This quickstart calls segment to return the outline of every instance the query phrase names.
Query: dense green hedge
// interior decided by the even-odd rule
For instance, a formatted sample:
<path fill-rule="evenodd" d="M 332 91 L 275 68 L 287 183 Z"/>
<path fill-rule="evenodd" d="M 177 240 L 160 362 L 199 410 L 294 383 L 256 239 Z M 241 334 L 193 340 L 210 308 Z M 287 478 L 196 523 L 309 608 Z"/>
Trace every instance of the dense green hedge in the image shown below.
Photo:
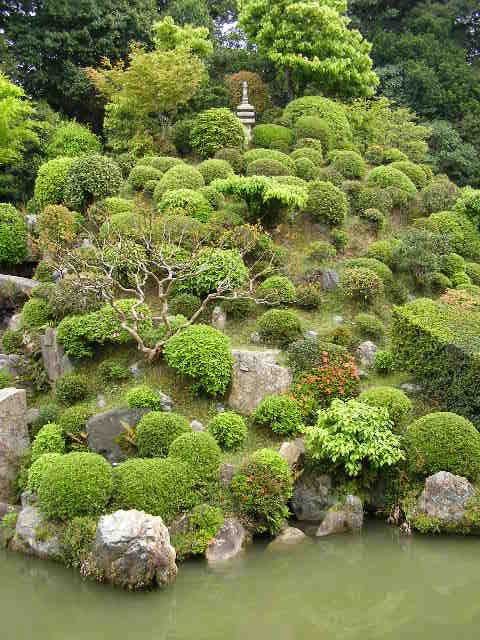
<path fill-rule="evenodd" d="M 0 203 L 0 264 L 18 264 L 24 261 L 27 256 L 27 225 L 24 217 L 10 204 L 4 203 Z"/>
<path fill-rule="evenodd" d="M 152 411 L 144 416 L 137 425 L 136 430 L 136 442 L 138 449 L 139 456 L 143 458 L 164 457 L 168 455 L 169 447 L 176 438 L 183 434 L 191 431 L 189 422 L 185 417 L 173 412 L 168 412 Z"/>
<path fill-rule="evenodd" d="M 194 122 L 191 133 L 191 144 L 194 150 L 198 152 L 202 157 L 211 157 L 219 150 L 225 147 L 236 147 L 243 148 L 245 141 L 245 132 L 242 123 L 233 112 L 226 108 L 212 108 L 197 115 Z"/>

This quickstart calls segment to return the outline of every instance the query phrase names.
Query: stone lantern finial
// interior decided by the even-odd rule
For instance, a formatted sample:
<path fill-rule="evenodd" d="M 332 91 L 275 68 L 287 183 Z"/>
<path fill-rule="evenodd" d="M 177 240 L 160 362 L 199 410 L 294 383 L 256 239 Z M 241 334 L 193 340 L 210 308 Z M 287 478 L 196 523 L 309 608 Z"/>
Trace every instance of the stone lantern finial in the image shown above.
<path fill-rule="evenodd" d="M 242 99 L 240 104 L 237 109 L 237 116 L 243 124 L 246 134 L 248 143 L 250 142 L 252 134 L 252 129 L 255 124 L 255 108 L 249 104 L 248 97 L 248 85 L 247 81 L 242 81 Z"/>

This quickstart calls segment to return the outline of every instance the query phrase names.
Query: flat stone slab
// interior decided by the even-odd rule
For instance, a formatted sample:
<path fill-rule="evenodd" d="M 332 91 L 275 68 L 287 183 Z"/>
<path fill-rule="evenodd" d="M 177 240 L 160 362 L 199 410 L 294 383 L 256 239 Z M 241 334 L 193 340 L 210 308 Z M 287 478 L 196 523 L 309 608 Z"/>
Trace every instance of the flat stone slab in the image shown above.
<path fill-rule="evenodd" d="M 13 284 L 21 291 L 28 294 L 36 287 L 40 284 L 39 282 L 31 279 L 18 276 L 11 275 L 5 274 L 0 274 L 0 285 L 7 283 Z"/>

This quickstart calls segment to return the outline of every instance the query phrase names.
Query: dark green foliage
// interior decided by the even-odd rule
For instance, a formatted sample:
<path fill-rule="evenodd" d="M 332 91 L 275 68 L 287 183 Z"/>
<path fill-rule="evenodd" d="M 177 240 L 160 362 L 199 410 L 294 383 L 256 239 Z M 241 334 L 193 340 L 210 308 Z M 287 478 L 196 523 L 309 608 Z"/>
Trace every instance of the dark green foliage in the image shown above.
<path fill-rule="evenodd" d="M 412 403 L 406 394 L 402 391 L 393 387 L 383 386 L 378 387 L 374 387 L 363 392 L 359 395 L 358 400 L 372 406 L 382 407 L 387 409 L 390 418 L 394 424 L 398 432 L 410 414 L 412 409 Z"/>
<path fill-rule="evenodd" d="M 237 450 L 243 446 L 247 437 L 247 427 L 245 419 L 236 413 L 231 411 L 219 412 L 213 419 L 212 417 L 207 426 L 208 431 L 215 439 L 221 448 L 226 451 L 233 451 Z"/>
<path fill-rule="evenodd" d="M 131 169 L 128 178 L 128 182 L 131 187 L 136 190 L 140 190 L 144 188 L 149 181 L 160 181 L 163 175 L 163 172 L 151 166 L 144 164 L 138 164 Z"/>
<path fill-rule="evenodd" d="M 362 178 L 367 172 L 367 166 L 365 162 L 359 154 L 353 151 L 335 151 L 330 154 L 331 166 L 345 178 L 348 179 Z"/>
<path fill-rule="evenodd" d="M 384 284 L 380 277 L 372 270 L 364 267 L 352 267 L 344 269 L 340 277 L 340 289 L 345 296 L 354 300 L 368 304 L 372 303 L 374 299 L 383 294 L 384 288 Z"/>
<path fill-rule="evenodd" d="M 211 185 L 202 187 L 198 190 L 204 197 L 214 211 L 218 211 L 219 209 L 226 208 L 226 201 L 224 196 Z M 233 203 L 229 203 L 230 208 Z"/>
<path fill-rule="evenodd" d="M 47 148 L 47 154 L 49 158 L 66 157 L 74 157 L 94 153 L 99 153 L 101 149 L 100 141 L 97 136 L 90 131 L 87 127 L 83 126 L 77 122 L 71 121 L 60 125 L 54 132 Z"/>
<path fill-rule="evenodd" d="M 174 527 L 171 541 L 177 553 L 177 559 L 182 560 L 189 556 L 196 555 L 201 555 L 205 553 L 209 543 L 223 525 L 224 521 L 224 517 L 220 508 L 205 504 L 201 504 L 194 507 L 187 517 L 188 521 L 186 529 L 188 530 L 176 532 Z"/>
<path fill-rule="evenodd" d="M 242 152 L 238 149 L 234 147 L 225 147 L 215 152 L 214 158 L 224 160 L 228 162 L 232 167 L 235 173 L 240 174 L 244 172 L 246 165 Z"/>
<path fill-rule="evenodd" d="M 28 490 L 36 494 L 37 492 L 41 481 L 46 471 L 52 463 L 52 462 L 56 460 L 61 456 L 63 452 L 50 452 L 48 453 L 44 453 L 38 456 L 33 462 L 28 472 L 28 482 L 27 486 Z"/>
<path fill-rule="evenodd" d="M 205 111 L 196 116 L 191 133 L 191 142 L 193 149 L 199 153 L 202 157 L 212 157 L 219 150 L 226 147 L 236 147 L 243 148 L 245 141 L 245 134 L 243 126 L 238 118 L 229 109 L 223 108 L 218 108 Z"/>
<path fill-rule="evenodd" d="M 169 301 L 169 313 L 173 315 L 182 315 L 187 318 L 189 318 L 201 307 L 201 299 L 197 296 L 187 293 L 179 293 Z"/>
<path fill-rule="evenodd" d="M 299 307 L 307 309 L 318 309 L 323 301 L 322 289 L 319 285 L 307 283 L 308 284 L 301 284 L 296 287 L 296 297 L 295 304 Z"/>
<path fill-rule="evenodd" d="M 404 444 L 407 455 L 407 463 L 410 473 L 424 477 L 432 475 L 440 471 L 446 471 L 462 476 L 474 481 L 480 476 L 480 435 L 471 422 L 460 416 L 453 413 L 441 412 L 428 414 L 418 419 L 409 426 L 404 437 Z"/>
<path fill-rule="evenodd" d="M 24 218 L 12 205 L 4 203 L 0 203 L 0 264 L 18 264 L 24 261 L 27 256 L 27 226 Z"/>
<path fill-rule="evenodd" d="M 213 180 L 226 178 L 233 174 L 232 166 L 227 161 L 216 158 L 203 161 L 203 162 L 198 165 L 198 169 L 203 176 L 206 185 L 209 185 Z"/>
<path fill-rule="evenodd" d="M 194 167 L 183 163 L 175 165 L 167 171 L 166 171 L 155 190 L 153 196 L 154 201 L 157 205 L 161 201 L 165 193 L 172 190 L 182 189 L 196 190 L 206 185 L 204 179 L 201 173 Z"/>
<path fill-rule="evenodd" d="M 193 481 L 196 491 L 207 497 L 211 495 L 215 492 L 219 477 L 219 472 L 221 460 L 221 449 L 211 434 L 206 432 L 192 432 L 181 435 L 172 442 L 169 451 L 169 459 L 175 462 L 179 461 L 185 464 L 189 474 Z"/>
<path fill-rule="evenodd" d="M 295 172 L 297 176 L 304 180 L 309 181 L 314 180 L 318 178 L 319 172 L 317 167 L 312 161 L 305 157 L 300 157 L 295 160 Z"/>
<path fill-rule="evenodd" d="M 193 491 L 192 478 L 187 466 L 177 459 L 149 459 L 133 458 L 118 465 L 113 472 L 113 491 L 112 500 L 114 509 L 137 509 L 155 516 L 161 516 L 166 522 L 170 522 L 179 513 L 192 507 L 195 503 L 196 499 Z"/>
<path fill-rule="evenodd" d="M 287 276 L 275 275 L 269 277 L 261 283 L 256 292 L 256 297 L 261 300 L 265 300 L 272 304 L 291 304 L 295 302 L 296 296 L 295 286 Z"/>
<path fill-rule="evenodd" d="M 70 437 L 77 438 L 82 434 L 86 432 L 86 424 L 88 419 L 94 414 L 94 410 L 87 406 L 77 405 L 65 409 L 58 420 L 58 424 L 64 434 Z"/>
<path fill-rule="evenodd" d="M 448 210 L 452 208 L 458 196 L 459 191 L 455 184 L 449 180 L 447 176 L 436 176 L 429 185 L 424 188 L 421 193 L 421 199 L 424 210 L 428 213 L 434 213 Z"/>
<path fill-rule="evenodd" d="M 55 393 L 58 401 L 64 404 L 70 405 L 85 398 L 88 393 L 88 380 L 85 375 L 72 373 L 70 374 L 66 374 L 60 378 L 58 378 L 55 384 Z"/>
<path fill-rule="evenodd" d="M 465 257 L 469 257 L 475 260 L 480 259 L 480 237 L 477 227 L 465 216 L 457 213 L 446 211 L 431 214 L 427 219 L 420 219 L 415 221 L 415 227 L 422 228 L 428 230 L 436 234 L 441 234 L 448 242 L 452 250 Z"/>
<path fill-rule="evenodd" d="M 48 402 L 38 407 L 39 411 L 38 417 L 30 426 L 30 433 L 33 438 L 37 434 L 41 427 L 49 423 L 57 423 L 61 411 L 59 405 L 54 402 Z"/>
<path fill-rule="evenodd" d="M 377 260 L 385 264 L 390 267 L 392 266 L 394 259 L 395 252 L 401 242 L 395 239 L 385 239 L 383 240 L 378 240 L 369 244 L 367 252 L 367 257 Z"/>
<path fill-rule="evenodd" d="M 284 395 L 271 395 L 266 397 L 260 402 L 253 415 L 253 419 L 255 423 L 270 428 L 276 434 L 284 436 L 293 436 L 302 431 L 303 425 L 303 416 L 297 401 L 292 397 Z"/>
<path fill-rule="evenodd" d="M 379 340 L 383 337 L 385 330 L 383 323 L 374 315 L 366 313 L 361 313 L 356 316 L 354 321 L 355 323 L 356 329 L 361 336 L 375 340 Z"/>
<path fill-rule="evenodd" d="M 8 354 L 13 354 L 20 353 L 23 349 L 23 332 L 7 329 L 2 336 L 2 349 L 3 353 Z"/>
<path fill-rule="evenodd" d="M 283 346 L 288 344 L 300 336 L 302 330 L 301 321 L 293 311 L 272 309 L 264 313 L 259 319 L 257 323 L 257 329 L 262 341 Z"/>
<path fill-rule="evenodd" d="M 212 327 L 200 324 L 191 326 L 170 338 L 165 344 L 164 353 L 166 363 L 180 374 L 193 380 L 195 387 L 210 395 L 223 395 L 226 391 L 231 380 L 233 361 L 229 339 L 223 334 Z"/>
<path fill-rule="evenodd" d="M 234 477 L 231 486 L 233 497 L 238 510 L 254 533 L 262 533 L 267 532 L 274 535 L 278 532 L 289 513 L 287 502 L 292 494 L 292 480 L 288 463 L 277 453 L 270 449 L 260 449 L 254 453 Z"/>
<path fill-rule="evenodd" d="M 65 450 L 65 437 L 62 428 L 58 425 L 54 423 L 50 423 L 43 426 L 38 432 L 32 445 L 32 461 L 34 462 L 42 455 L 48 453 L 57 453 L 62 454 Z"/>
<path fill-rule="evenodd" d="M 191 431 L 189 422 L 186 418 L 178 414 L 171 412 L 166 413 L 157 411 L 152 411 L 144 416 L 137 425 L 136 430 L 136 441 L 139 456 L 143 458 L 166 457 L 170 446 L 175 439 L 184 433 L 187 433 Z"/>
<path fill-rule="evenodd" d="M 338 188 L 329 182 L 325 182 L 320 180 L 316 180 L 308 183 L 308 202 L 305 211 L 317 221 L 325 223 L 334 226 L 342 224 L 348 212 L 349 205 L 346 195 Z"/>
<path fill-rule="evenodd" d="M 377 232 L 383 229 L 385 225 L 385 215 L 379 210 L 375 208 L 369 208 L 359 212 L 359 217 L 364 220 Z"/>
<path fill-rule="evenodd" d="M 281 164 L 291 173 L 293 173 L 295 168 L 294 162 L 290 156 L 282 152 L 270 149 L 256 148 L 245 152 L 244 157 L 247 167 L 248 172 L 248 165 L 259 160 L 275 161 Z"/>
<path fill-rule="evenodd" d="M 277 160 L 265 158 L 262 158 L 248 163 L 246 174 L 248 176 L 260 175 L 267 176 L 284 176 L 291 175 L 290 170 L 283 164 Z"/>
<path fill-rule="evenodd" d="M 162 215 L 171 216 L 190 216 L 202 222 L 208 222 L 212 213 L 212 209 L 206 198 L 198 191 L 191 189 L 174 189 L 166 192 L 158 204 L 158 210 Z"/>
<path fill-rule="evenodd" d="M 318 140 L 321 144 L 322 150 L 328 151 L 335 146 L 335 137 L 327 120 L 314 116 L 310 116 L 306 115 L 299 118 L 294 127 L 296 136 L 298 140 L 311 139 Z"/>
<path fill-rule="evenodd" d="M 113 359 L 108 359 L 101 362 L 97 370 L 98 375 L 102 381 L 106 384 L 122 382 L 129 379 L 132 375 L 128 367 L 117 360 Z"/>
<path fill-rule="evenodd" d="M 348 352 L 346 348 L 336 344 L 320 341 L 316 338 L 312 337 L 307 337 L 296 341 L 289 345 L 287 353 L 288 357 L 288 364 L 292 369 L 295 374 L 304 371 L 308 371 L 323 364 L 324 354 L 327 354 L 330 363 L 339 364 L 347 360 L 348 356 Z"/>
<path fill-rule="evenodd" d="M 49 519 L 69 520 L 78 516 L 95 516 L 104 512 L 112 492 L 112 466 L 101 456 L 95 453 L 75 452 L 57 458 L 47 467 L 40 481 L 38 492 L 39 507 L 43 514 Z"/>
<path fill-rule="evenodd" d="M 341 229 L 331 229 L 331 236 L 332 242 L 335 247 L 338 251 L 343 251 L 348 246 L 350 238 L 347 232 Z"/>
<path fill-rule="evenodd" d="M 74 160 L 70 166 L 65 186 L 64 199 L 66 205 L 73 210 L 84 212 L 95 200 L 99 200 L 117 193 L 122 183 L 122 175 L 119 167 L 110 157 L 95 154 L 83 156 Z"/>
<path fill-rule="evenodd" d="M 272 124 L 260 124 L 253 128 L 253 139 L 252 139 L 254 146 L 266 148 L 271 147 L 272 143 L 279 141 L 283 142 L 287 148 L 293 143 L 293 133 L 291 129 L 280 125 Z"/>
<path fill-rule="evenodd" d="M 97 519 L 93 517 L 84 516 L 74 518 L 68 522 L 61 539 L 62 551 L 62 557 L 67 566 L 78 568 L 82 568 L 83 564 L 87 561 L 95 540 L 97 525 Z"/>
<path fill-rule="evenodd" d="M 330 242 L 319 240 L 321 241 L 315 241 L 311 243 L 307 246 L 306 252 L 308 257 L 313 260 L 320 263 L 326 261 L 335 257 L 337 252 L 334 246 Z"/>
<path fill-rule="evenodd" d="M 246 298 L 240 298 L 236 299 L 232 298 L 233 299 L 222 300 L 221 305 L 222 309 L 226 312 L 228 317 L 242 319 L 254 314 L 257 308 L 256 303 L 252 299 Z"/>
<path fill-rule="evenodd" d="M 301 159 L 307 159 L 311 161 L 318 169 L 323 163 L 323 156 L 322 151 L 312 147 L 299 147 L 291 154 L 291 158 L 297 161 Z"/>
<path fill-rule="evenodd" d="M 147 408 L 156 411 L 161 409 L 161 399 L 158 393 L 151 387 L 147 385 L 140 385 L 129 389 L 126 395 L 126 400 L 129 407 L 136 408 Z"/>
<path fill-rule="evenodd" d="M 34 297 L 27 301 L 23 307 L 22 312 L 22 319 L 24 326 L 30 329 L 38 328 L 48 323 L 52 316 L 52 311 L 48 302 L 44 300 Z"/>

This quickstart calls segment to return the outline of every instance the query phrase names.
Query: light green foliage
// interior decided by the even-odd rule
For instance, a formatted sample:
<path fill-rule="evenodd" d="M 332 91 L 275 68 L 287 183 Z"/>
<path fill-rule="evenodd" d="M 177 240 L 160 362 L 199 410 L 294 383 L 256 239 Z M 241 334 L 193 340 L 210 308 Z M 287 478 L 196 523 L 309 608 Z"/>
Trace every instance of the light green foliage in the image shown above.
<path fill-rule="evenodd" d="M 126 400 L 129 407 L 136 408 L 148 408 L 158 412 L 161 408 L 161 399 L 158 393 L 151 387 L 147 385 L 140 385 L 130 389 L 126 395 Z"/>
<path fill-rule="evenodd" d="M 375 354 L 374 363 L 374 367 L 377 372 L 382 375 L 386 375 L 392 372 L 395 368 L 395 358 L 391 351 L 383 350 L 378 350 Z"/>
<path fill-rule="evenodd" d="M 373 258 L 365 257 L 361 257 L 359 258 L 350 258 L 344 262 L 344 266 L 350 268 L 355 268 L 359 267 L 368 269 L 377 274 L 384 284 L 390 284 L 393 280 L 393 275 L 391 269 L 385 264 Z"/>
<path fill-rule="evenodd" d="M 303 115 L 296 120 L 294 127 L 297 140 L 315 140 L 320 144 L 320 149 L 315 148 L 315 150 L 326 152 L 341 144 L 338 136 L 339 132 L 334 133 L 335 128 L 332 124 L 331 119 L 323 118 L 316 115 Z M 346 134 L 348 137 L 348 128 Z"/>
<path fill-rule="evenodd" d="M 189 189 L 174 189 L 168 191 L 164 194 L 157 207 L 159 212 L 163 215 L 170 216 L 190 216 L 202 222 L 207 222 L 210 218 L 212 213 L 212 209 L 209 203 L 202 193 Z"/>
<path fill-rule="evenodd" d="M 172 443 L 169 450 L 169 459 L 180 462 L 185 464 L 192 479 L 196 490 L 206 497 L 213 494 L 216 488 L 218 482 L 221 459 L 221 449 L 211 434 L 207 432 L 190 432 L 179 436 Z"/>
<path fill-rule="evenodd" d="M 208 185 L 199 189 L 199 193 L 201 193 L 214 211 L 224 210 L 233 207 L 231 202 L 227 207 L 226 200 L 223 194 L 216 190 L 214 186 Z M 214 217 L 215 220 L 215 214 Z"/>
<path fill-rule="evenodd" d="M 101 151 L 101 143 L 97 136 L 91 132 L 88 128 L 75 121 L 71 121 L 61 125 L 55 130 L 47 148 L 47 154 L 49 158 L 66 157 L 76 157 L 87 154 L 98 153 Z"/>
<path fill-rule="evenodd" d="M 227 178 L 234 173 L 232 167 L 228 161 L 219 159 L 212 158 L 204 161 L 198 165 L 198 169 L 203 176 L 206 185 L 209 185 L 214 180 Z"/>
<path fill-rule="evenodd" d="M 467 274 L 471 280 L 474 285 L 480 285 L 480 264 L 471 262 L 466 262 L 465 269 Z M 5 333 L 3 338 L 5 338 Z"/>
<path fill-rule="evenodd" d="M 288 463 L 276 452 L 270 449 L 261 449 L 255 451 L 234 477 L 231 484 L 231 488 L 236 507 L 254 533 L 263 533 L 267 532 L 274 535 L 278 532 L 289 514 L 287 503 L 292 494 L 293 483 Z"/>
<path fill-rule="evenodd" d="M 194 507 L 188 515 L 188 530 L 177 533 L 173 533 L 171 542 L 175 549 L 177 554 L 177 558 L 181 560 L 192 555 L 201 555 L 205 553 L 209 543 L 224 524 L 224 517 L 220 508 L 205 504 L 201 504 Z"/>
<path fill-rule="evenodd" d="M 248 277 L 248 270 L 239 251 L 235 249 L 219 249 L 211 247 L 205 247 L 196 254 L 192 261 L 191 276 L 182 286 L 198 296 L 204 296 L 219 290 L 226 292 L 234 290 L 244 285 Z"/>
<path fill-rule="evenodd" d="M 52 312 L 48 303 L 44 300 L 34 297 L 26 302 L 22 309 L 22 319 L 24 326 L 30 329 L 35 329 L 47 324 L 52 317 Z"/>
<path fill-rule="evenodd" d="M 41 481 L 46 471 L 53 461 L 59 458 L 63 452 L 56 452 L 44 453 L 38 456 L 33 462 L 28 472 L 28 482 L 27 486 L 28 490 L 34 493 L 37 492 Z"/>
<path fill-rule="evenodd" d="M 383 188 L 394 187 L 401 190 L 410 197 L 414 197 L 417 193 L 417 189 L 414 184 L 406 174 L 399 170 L 391 166 L 383 166 L 375 168 L 370 171 L 367 177 L 367 181 L 369 184 Z"/>
<path fill-rule="evenodd" d="M 62 454 L 65 450 L 65 437 L 61 427 L 54 423 L 48 423 L 39 430 L 32 445 L 32 461 L 35 462 L 41 455 L 48 453 L 53 453 Z"/>
<path fill-rule="evenodd" d="M 299 317 L 292 311 L 271 309 L 263 314 L 259 319 L 257 323 L 257 330 L 262 340 L 267 343 L 282 345 L 288 344 L 300 336 L 302 331 L 302 327 Z"/>
<path fill-rule="evenodd" d="M 364 220 L 377 232 L 381 230 L 385 227 L 386 219 L 384 214 L 379 210 L 375 208 L 367 208 L 359 212 L 359 217 Z"/>
<path fill-rule="evenodd" d="M 384 288 L 384 284 L 380 277 L 372 270 L 364 267 L 351 267 L 343 270 L 340 279 L 340 288 L 343 294 L 347 297 L 367 304 L 372 303 L 374 299 L 383 294 Z"/>
<path fill-rule="evenodd" d="M 1 389 L 7 388 L 15 386 L 14 378 L 13 378 L 12 374 L 7 371 L 1 369 L 0 374 L 0 389 Z"/>
<path fill-rule="evenodd" d="M 200 113 L 195 119 L 191 134 L 191 142 L 193 149 L 197 151 L 202 157 L 212 157 L 219 150 L 225 147 L 236 147 L 243 148 L 245 144 L 245 132 L 242 124 L 235 114 L 228 109 L 224 108 L 214 108 Z"/>
<path fill-rule="evenodd" d="M 2 348 L 2 352 L 6 354 L 15 354 L 21 352 L 23 349 L 23 332 L 20 330 L 16 330 L 6 329 L 2 336 L 1 342 Z"/>
<path fill-rule="evenodd" d="M 73 437 L 77 437 L 86 432 L 86 424 L 88 419 L 94 414 L 94 410 L 85 405 L 77 405 L 65 409 L 58 420 L 58 425 L 67 436 Z"/>
<path fill-rule="evenodd" d="M 34 110 L 27 98 L 22 88 L 9 80 L 4 73 L 0 72 L 0 166 L 12 166 L 16 161 L 21 161 L 28 144 L 38 141 L 33 118 Z"/>
<path fill-rule="evenodd" d="M 213 419 L 212 417 L 207 426 L 208 431 L 215 439 L 223 451 L 234 451 L 240 449 L 244 444 L 247 437 L 247 427 L 245 419 L 236 413 L 231 411 L 219 412 Z"/>
<path fill-rule="evenodd" d="M 376 316 L 366 313 L 361 313 L 356 316 L 354 321 L 357 330 L 362 337 L 378 340 L 383 337 L 385 330 L 383 323 Z"/>
<path fill-rule="evenodd" d="M 372 406 L 385 408 L 397 431 L 399 431 L 412 411 L 412 403 L 406 394 L 401 390 L 393 387 L 383 386 L 377 386 L 362 392 L 357 399 L 361 402 Z"/>
<path fill-rule="evenodd" d="M 199 324 L 189 327 L 168 339 L 165 345 L 164 354 L 166 363 L 182 375 L 187 376 L 193 380 L 196 388 L 200 389 L 209 395 L 223 395 L 226 391 L 230 382 L 233 368 L 233 360 L 229 339 L 223 334 L 212 327 Z"/>
<path fill-rule="evenodd" d="M 427 185 L 428 181 L 427 175 L 423 167 L 412 162 L 408 161 L 397 161 L 390 164 L 390 166 L 401 171 L 410 178 L 410 179 L 419 191 Z"/>
<path fill-rule="evenodd" d="M 137 165 L 143 165 L 151 167 L 163 173 L 167 172 L 170 169 L 174 166 L 181 165 L 185 163 L 181 158 L 166 156 L 145 156 L 137 161 Z"/>
<path fill-rule="evenodd" d="M 258 175 L 267 176 L 284 176 L 291 175 L 290 170 L 282 163 L 272 159 L 262 158 L 248 163 L 247 167 L 246 176 L 253 176 Z"/>
<path fill-rule="evenodd" d="M 57 379 L 55 386 L 55 393 L 58 401 L 67 405 L 71 405 L 80 400 L 84 400 L 88 393 L 88 378 L 82 374 L 68 373 Z"/>
<path fill-rule="evenodd" d="M 136 164 L 131 170 L 128 177 L 128 182 L 131 187 L 136 190 L 143 189 L 149 181 L 160 181 L 163 176 L 163 172 L 151 166 L 144 164 Z"/>
<path fill-rule="evenodd" d="M 441 269 L 448 277 L 452 278 L 455 274 L 460 272 L 464 272 L 466 268 L 466 264 L 464 259 L 459 255 L 455 253 L 449 253 L 442 256 L 441 263 Z"/>
<path fill-rule="evenodd" d="M 187 293 L 179 293 L 169 300 L 169 312 L 173 315 L 182 315 L 187 318 L 189 318 L 201 307 L 201 299 L 197 296 Z"/>
<path fill-rule="evenodd" d="M 191 432 L 190 424 L 186 418 L 176 413 L 168 412 L 152 411 L 144 416 L 137 425 L 136 430 L 136 441 L 139 456 L 144 458 L 167 457 L 170 446 L 175 439 L 184 433 Z"/>
<path fill-rule="evenodd" d="M 64 200 L 66 205 L 73 210 L 83 211 L 95 201 L 117 193 L 122 183 L 122 175 L 119 167 L 111 158 L 96 154 L 82 156 L 73 160 L 69 169 L 64 192 Z"/>
<path fill-rule="evenodd" d="M 94 453 L 77 452 L 57 457 L 45 470 L 38 487 L 39 508 L 48 519 L 68 520 L 78 516 L 95 516 L 104 512 L 112 492 L 112 467 L 103 457 Z"/>
<path fill-rule="evenodd" d="M 428 218 L 415 221 L 415 226 L 426 229 L 434 233 L 441 234 L 446 237 L 452 250 L 463 256 L 478 260 L 480 257 L 480 235 L 474 223 L 465 216 L 454 212 L 446 211 L 442 211 L 431 214 Z"/>
<path fill-rule="evenodd" d="M 361 156 L 361 155 L 353 151 L 334 151 L 329 156 L 331 162 L 331 166 L 345 178 L 348 179 L 362 178 L 367 173 L 367 165 Z"/>
<path fill-rule="evenodd" d="M 285 166 L 286 169 L 290 172 L 294 172 L 294 162 L 290 156 L 280 151 L 272 149 L 256 148 L 248 151 L 243 155 L 248 169 L 248 165 L 258 160 L 266 160 L 275 161 Z"/>
<path fill-rule="evenodd" d="M 79 516 L 74 518 L 68 522 L 61 539 L 62 551 L 62 557 L 67 566 L 79 568 L 87 561 L 95 540 L 97 525 L 97 517 Z"/>
<path fill-rule="evenodd" d="M 184 164 L 178 164 L 166 171 L 154 192 L 153 198 L 156 203 L 159 203 L 165 193 L 171 190 L 182 189 L 187 189 L 196 190 L 206 185 L 201 173 L 194 167 Z"/>
<path fill-rule="evenodd" d="M 377 472 L 386 467 L 392 467 L 405 457 L 400 446 L 400 438 L 392 433 L 393 424 L 386 409 L 367 405 L 357 400 L 343 401 L 335 398 L 328 409 L 319 412 L 317 424 L 307 429 L 305 438 L 306 452 L 315 460 L 329 463 L 334 467 L 340 468 L 352 477 L 358 476 L 363 471 L 373 471 Z"/>
<path fill-rule="evenodd" d="M 253 414 L 253 419 L 256 424 L 270 428 L 276 434 L 284 436 L 295 436 L 303 430 L 303 417 L 299 405 L 295 399 L 289 396 L 283 395 L 271 395 L 263 398 Z"/>
<path fill-rule="evenodd" d="M 12 205 L 5 203 L 0 203 L 0 264 L 20 264 L 27 256 L 27 226 L 24 218 Z"/>
<path fill-rule="evenodd" d="M 64 199 L 65 188 L 73 158 L 58 157 L 54 159 L 44 163 L 39 168 L 35 182 L 34 199 L 40 211 L 46 206 L 52 204 L 59 204 L 63 203 Z"/>
<path fill-rule="evenodd" d="M 295 286 L 288 277 L 280 275 L 275 275 L 269 277 L 261 283 L 256 292 L 256 298 L 267 301 L 271 304 L 291 304 L 295 302 L 296 296 Z"/>
<path fill-rule="evenodd" d="M 317 167 L 312 161 L 305 157 L 299 157 L 295 162 L 295 171 L 296 175 L 304 180 L 309 181 L 314 180 L 319 177 L 319 172 Z"/>
<path fill-rule="evenodd" d="M 293 133 L 291 129 L 277 124 L 261 124 L 254 127 L 252 140 L 254 145 L 258 147 L 269 148 L 275 141 L 281 141 L 285 143 L 287 147 L 291 145 L 293 141 Z"/>
<path fill-rule="evenodd" d="M 308 183 L 308 199 L 305 211 L 316 220 L 333 226 L 342 224 L 348 212 L 349 208 L 348 200 L 345 194 L 338 188 L 331 183 L 320 180 L 316 180 Z"/>
<path fill-rule="evenodd" d="M 79 230 L 79 216 L 62 205 L 48 205 L 38 214 L 36 222 L 36 230 L 38 234 L 38 245 L 40 250 L 45 254 L 56 255 L 64 249 L 70 248 L 73 246 Z"/>
<path fill-rule="evenodd" d="M 391 267 L 393 263 L 395 252 L 401 242 L 395 239 L 387 239 L 383 240 L 377 240 L 368 245 L 367 257 L 377 260 Z"/>
<path fill-rule="evenodd" d="M 115 384 L 129 379 L 132 375 L 128 367 L 117 360 L 113 359 L 108 359 L 101 362 L 97 370 L 97 373 L 101 380 L 106 384 Z"/>
<path fill-rule="evenodd" d="M 224 160 L 228 162 L 232 167 L 235 173 L 240 174 L 245 170 L 245 161 L 241 150 L 234 147 L 226 147 L 221 149 L 220 149 L 214 154 L 214 158 Z"/>
<path fill-rule="evenodd" d="M 329 151 L 332 148 L 341 148 L 342 143 L 351 140 L 351 132 L 345 108 L 342 104 L 322 96 L 305 96 L 289 102 L 284 111 L 284 118 L 297 127 L 301 117 L 310 116 L 323 120 L 329 128 L 331 141 L 328 146 L 324 147 L 323 152 Z M 314 138 L 319 137 L 314 135 L 297 135 L 298 138 Z M 308 122 L 309 126 L 315 124 Z M 300 133 L 307 133 L 307 131 L 301 131 Z M 317 122 L 314 126 L 318 126 Z"/>
<path fill-rule="evenodd" d="M 457 475 L 463 476 L 471 480 L 477 480 L 480 474 L 480 435 L 471 422 L 456 414 L 447 412 L 438 412 L 425 415 L 412 423 L 408 428 L 404 438 L 408 468 L 412 474 L 426 477 L 441 471 L 447 471 Z"/>
<path fill-rule="evenodd" d="M 442 175 L 434 177 L 432 181 L 422 190 L 421 194 L 422 206 L 427 213 L 434 213 L 449 210 L 454 206 L 459 194 L 459 189 L 454 183 L 449 180 L 447 176 Z"/>
<path fill-rule="evenodd" d="M 480 189 L 474 189 L 470 187 L 465 187 L 461 192 L 453 208 L 458 214 L 466 216 L 468 218 L 478 226 L 480 226 Z"/>
<path fill-rule="evenodd" d="M 323 163 L 323 155 L 321 151 L 315 148 L 309 147 L 301 147 L 292 152 L 291 157 L 296 162 L 301 159 L 305 158 L 310 160 L 316 167 L 320 167 Z"/>

